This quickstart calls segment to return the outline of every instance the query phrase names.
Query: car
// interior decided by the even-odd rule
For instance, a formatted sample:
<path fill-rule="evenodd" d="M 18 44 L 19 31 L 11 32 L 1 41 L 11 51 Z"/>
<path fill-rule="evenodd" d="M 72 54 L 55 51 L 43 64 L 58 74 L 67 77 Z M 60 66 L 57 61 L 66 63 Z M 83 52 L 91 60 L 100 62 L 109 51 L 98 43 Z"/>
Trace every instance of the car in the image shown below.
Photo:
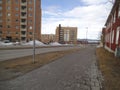
<path fill-rule="evenodd" d="M 7 40 L 2 41 L 5 43 L 9 43 L 11 41 Z"/>

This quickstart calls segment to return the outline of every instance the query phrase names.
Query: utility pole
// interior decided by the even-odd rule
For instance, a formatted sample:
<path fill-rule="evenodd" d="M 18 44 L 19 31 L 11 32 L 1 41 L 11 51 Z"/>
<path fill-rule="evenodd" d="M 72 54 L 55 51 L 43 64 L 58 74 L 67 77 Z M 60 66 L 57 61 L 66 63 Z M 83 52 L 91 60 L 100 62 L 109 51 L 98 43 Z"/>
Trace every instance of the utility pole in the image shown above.
<path fill-rule="evenodd" d="M 86 29 L 86 45 L 88 41 L 87 39 L 88 27 L 86 27 L 87 31 Z"/>
<path fill-rule="evenodd" d="M 33 63 L 35 63 L 35 37 L 36 25 L 36 0 L 34 0 L 34 23 L 33 36 Z"/>

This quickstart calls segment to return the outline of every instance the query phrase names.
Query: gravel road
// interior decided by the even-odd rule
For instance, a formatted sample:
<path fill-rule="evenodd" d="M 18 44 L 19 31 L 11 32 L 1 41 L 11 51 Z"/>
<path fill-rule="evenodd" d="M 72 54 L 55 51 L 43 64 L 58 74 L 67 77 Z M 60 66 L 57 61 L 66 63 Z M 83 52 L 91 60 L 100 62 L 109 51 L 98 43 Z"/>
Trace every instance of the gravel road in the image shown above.
<path fill-rule="evenodd" d="M 28 73 L 23 76 L 17 78 L 9 81 L 0 82 L 0 90 L 101 90 L 102 86 L 101 85 L 101 81 L 102 77 L 100 72 L 98 69 L 96 61 L 95 51 L 95 47 L 87 47 L 83 49 L 82 49 L 78 52 L 67 55 L 53 62 L 35 70 Z"/>

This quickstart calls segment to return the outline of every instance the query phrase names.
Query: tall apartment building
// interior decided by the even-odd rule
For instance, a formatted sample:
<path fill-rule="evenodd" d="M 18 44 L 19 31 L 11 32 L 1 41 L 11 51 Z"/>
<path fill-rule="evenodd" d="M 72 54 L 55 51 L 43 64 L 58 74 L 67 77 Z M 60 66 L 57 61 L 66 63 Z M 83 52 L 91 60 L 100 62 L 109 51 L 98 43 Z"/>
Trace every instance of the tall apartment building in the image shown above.
<path fill-rule="evenodd" d="M 4 40 L 6 39 L 12 41 L 29 41 L 33 39 L 34 22 L 34 20 L 36 21 L 35 24 L 35 38 L 38 40 L 42 39 L 41 38 L 41 0 L 36 0 L 36 9 L 34 7 L 34 0 L 0 0 L 0 40 Z M 35 12 L 37 13 L 35 13 L 36 15 L 34 19 L 34 10 L 36 10 Z"/>
<path fill-rule="evenodd" d="M 114 53 L 115 53 L 117 48 L 120 47 L 120 0 L 115 0 L 115 2 L 109 15 L 105 24 L 106 28 L 103 28 L 103 32 L 102 30 L 103 33 L 104 39 L 104 44 L 105 48 Z"/>
<path fill-rule="evenodd" d="M 56 28 L 56 41 L 60 43 L 64 43 L 75 44 L 77 43 L 77 27 L 61 27 L 61 25 L 58 25 L 60 26 Z"/>

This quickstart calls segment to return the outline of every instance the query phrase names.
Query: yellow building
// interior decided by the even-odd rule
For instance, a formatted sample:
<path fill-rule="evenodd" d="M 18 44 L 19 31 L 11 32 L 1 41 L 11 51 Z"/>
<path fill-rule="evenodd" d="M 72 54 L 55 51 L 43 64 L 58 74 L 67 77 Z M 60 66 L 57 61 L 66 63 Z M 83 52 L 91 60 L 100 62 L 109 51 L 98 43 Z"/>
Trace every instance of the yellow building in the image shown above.
<path fill-rule="evenodd" d="M 41 40 L 42 42 L 47 44 L 51 42 L 55 42 L 55 35 L 53 34 L 42 34 L 41 36 Z"/>
<path fill-rule="evenodd" d="M 61 27 L 61 25 L 58 25 L 60 26 L 56 28 L 56 40 L 57 42 L 65 44 L 65 43 L 72 44 L 76 44 L 77 42 L 77 27 Z"/>

